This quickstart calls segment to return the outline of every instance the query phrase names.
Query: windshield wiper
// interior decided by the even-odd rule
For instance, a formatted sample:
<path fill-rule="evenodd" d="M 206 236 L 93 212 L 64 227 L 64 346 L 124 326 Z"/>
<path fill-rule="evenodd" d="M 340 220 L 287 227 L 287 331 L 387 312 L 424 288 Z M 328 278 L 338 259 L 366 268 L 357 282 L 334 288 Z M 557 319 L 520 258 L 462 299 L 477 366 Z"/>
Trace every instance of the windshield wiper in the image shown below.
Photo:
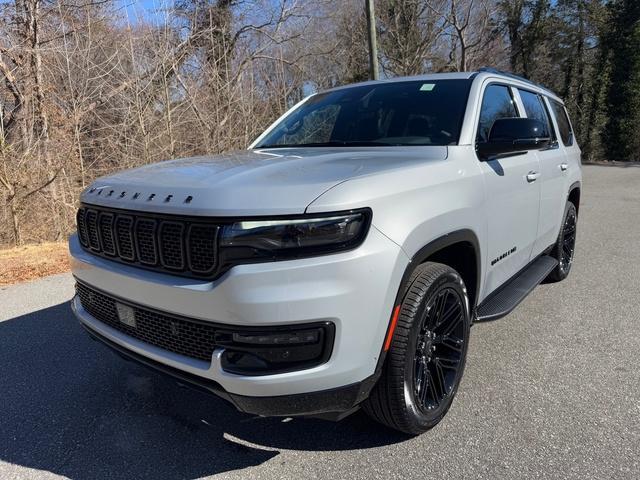
<path fill-rule="evenodd" d="M 399 146 L 403 144 L 373 141 L 330 141 L 328 142 L 307 143 L 291 144 L 270 144 L 257 146 L 257 148 L 295 148 L 318 147 L 333 147 L 331 146 L 341 147 L 376 146 Z"/>

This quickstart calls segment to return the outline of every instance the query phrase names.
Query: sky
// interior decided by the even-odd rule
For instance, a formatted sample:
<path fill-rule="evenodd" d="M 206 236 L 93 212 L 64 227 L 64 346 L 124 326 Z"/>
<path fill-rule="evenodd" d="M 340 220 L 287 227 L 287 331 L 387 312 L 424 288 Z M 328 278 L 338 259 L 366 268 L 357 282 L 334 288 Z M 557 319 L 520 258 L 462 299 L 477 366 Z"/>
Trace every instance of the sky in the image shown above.
<path fill-rule="evenodd" d="M 129 19 L 132 23 L 136 23 L 141 19 L 151 20 L 157 18 L 161 18 L 162 14 L 162 10 L 168 6 L 173 4 L 173 0 L 117 0 L 118 4 L 127 12 Z"/>

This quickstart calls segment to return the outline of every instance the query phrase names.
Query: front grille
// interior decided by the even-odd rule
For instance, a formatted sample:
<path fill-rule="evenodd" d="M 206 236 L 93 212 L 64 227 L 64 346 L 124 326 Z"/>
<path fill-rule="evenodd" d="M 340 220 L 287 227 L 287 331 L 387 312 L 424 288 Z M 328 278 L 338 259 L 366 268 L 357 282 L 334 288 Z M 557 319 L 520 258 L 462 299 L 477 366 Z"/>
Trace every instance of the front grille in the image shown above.
<path fill-rule="evenodd" d="M 136 326 L 132 327 L 120 321 L 117 313 L 116 300 L 81 283 L 76 283 L 76 290 L 82 306 L 91 316 L 115 329 L 141 341 L 175 353 L 199 360 L 210 362 L 215 345 L 216 328 L 212 325 L 194 322 L 189 320 L 166 315 L 139 307 L 133 307 Z"/>
<path fill-rule="evenodd" d="M 160 227 L 160 245 L 161 257 L 166 268 L 179 270 L 183 270 L 185 266 L 185 253 L 182 246 L 184 235 L 184 225 L 177 222 L 163 222 Z"/>
<path fill-rule="evenodd" d="M 100 213 L 99 218 L 99 233 L 102 240 L 102 249 L 106 255 L 114 256 L 116 253 L 113 230 L 113 214 L 109 213 Z"/>
<path fill-rule="evenodd" d="M 211 278 L 215 275 L 217 267 L 217 238 L 219 225 L 205 223 L 196 217 L 184 217 L 114 210 L 101 207 L 83 205 L 79 210 L 77 216 L 78 237 L 82 246 L 93 254 L 146 268 L 184 276 L 200 278 Z"/>
<path fill-rule="evenodd" d="M 157 222 L 152 219 L 138 218 L 136 222 L 135 233 L 136 243 L 140 261 L 148 265 L 157 265 L 156 229 L 157 227 Z"/>

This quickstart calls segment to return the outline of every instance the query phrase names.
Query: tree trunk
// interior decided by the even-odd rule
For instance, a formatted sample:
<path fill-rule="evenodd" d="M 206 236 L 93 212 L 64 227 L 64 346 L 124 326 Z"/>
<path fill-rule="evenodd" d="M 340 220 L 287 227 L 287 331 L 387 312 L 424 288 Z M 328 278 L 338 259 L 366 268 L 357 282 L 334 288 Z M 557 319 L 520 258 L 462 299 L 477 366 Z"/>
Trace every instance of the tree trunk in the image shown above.
<path fill-rule="evenodd" d="M 18 210 L 15 205 L 15 200 L 10 202 L 10 211 L 13 231 L 14 241 L 14 246 L 19 247 L 22 243 L 21 233 L 19 221 Z"/>

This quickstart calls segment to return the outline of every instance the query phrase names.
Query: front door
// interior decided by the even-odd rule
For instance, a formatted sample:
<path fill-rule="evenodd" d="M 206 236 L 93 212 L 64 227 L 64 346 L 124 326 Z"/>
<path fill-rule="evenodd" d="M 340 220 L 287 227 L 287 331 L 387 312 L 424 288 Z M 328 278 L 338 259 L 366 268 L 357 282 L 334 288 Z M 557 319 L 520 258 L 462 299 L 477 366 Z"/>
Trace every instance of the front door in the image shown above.
<path fill-rule="evenodd" d="M 527 265 L 531 259 L 533 247 L 536 240 L 540 198 L 540 170 L 539 159 L 534 151 L 495 160 L 480 162 L 485 184 L 486 198 L 485 208 L 487 219 L 487 270 L 485 280 L 485 293 L 489 294 Z M 485 141 L 495 119 L 521 116 L 514 99 L 515 91 L 509 86 L 490 82 L 484 89 L 477 134 L 478 141 Z"/>

